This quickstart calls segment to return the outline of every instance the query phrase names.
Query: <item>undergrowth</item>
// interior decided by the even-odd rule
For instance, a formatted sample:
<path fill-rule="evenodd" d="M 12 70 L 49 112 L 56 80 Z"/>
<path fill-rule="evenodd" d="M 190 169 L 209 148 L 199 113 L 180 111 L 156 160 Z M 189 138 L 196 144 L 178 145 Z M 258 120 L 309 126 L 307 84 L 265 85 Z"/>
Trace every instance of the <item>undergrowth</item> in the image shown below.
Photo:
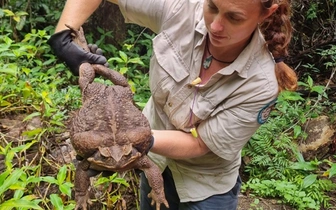
<path fill-rule="evenodd" d="M 4 132 L 0 132 L 0 159 L 4 164 L 0 171 L 0 209 L 74 209 L 74 202 L 72 193 L 74 167 L 73 163 L 61 164 L 50 158 L 47 154 L 51 150 L 50 145 L 54 146 L 61 141 L 57 135 L 66 132 L 66 123 L 70 113 L 81 106 L 80 93 L 76 80 L 64 64 L 58 61 L 46 43 L 53 31 L 55 23 L 61 12 L 54 9 L 64 3 L 43 0 L 35 4 L 17 0 L 3 3 L 0 12 L 0 117 L 8 117 L 20 114 L 26 115 L 23 121 L 28 122 L 36 117 L 41 119 L 41 126 L 25 132 L 16 139 L 11 139 Z M 308 91 L 308 97 L 304 97 L 298 93 L 284 92 L 279 96 L 276 106 L 267 122 L 253 136 L 242 152 L 245 162 L 244 172 L 249 178 L 242 186 L 242 191 L 258 196 L 275 198 L 298 209 L 318 209 L 330 207 L 331 197 L 327 194 L 336 190 L 334 179 L 336 174 L 335 156 L 319 160 L 305 160 L 298 149 L 298 143 L 308 138 L 304 126 L 307 121 L 322 115 L 328 115 L 331 121 L 335 121 L 336 104 L 328 100 L 327 92 L 329 84 L 317 85 L 307 72 L 299 84 L 301 89 Z M 130 30 L 121 50 L 104 43 L 106 37 L 112 36 L 111 32 L 98 29 L 102 39 L 95 41 L 109 56 L 110 67 L 125 75 L 134 93 L 134 98 L 139 107 L 143 108 L 150 95 L 148 83 L 148 67 L 151 54 L 151 41 L 153 35 L 141 31 L 138 35 Z M 95 201 L 102 204 L 102 209 L 111 208 L 124 205 L 123 196 L 125 191 L 130 190 L 138 197 L 138 180 L 133 171 L 127 174 L 114 174 L 109 177 L 99 177 L 95 182 L 95 187 L 102 192 Z M 323 64 L 332 74 L 329 81 L 334 78 L 336 58 L 335 45 L 327 45 L 313 53 L 323 56 Z M 317 4 L 312 4 L 308 17 L 312 19 L 318 17 Z M 304 67 L 316 73 L 321 72 L 320 68 L 308 63 Z M 111 83 L 100 78 L 96 78 L 96 82 Z M 34 156 L 30 158 L 26 155 L 35 150 Z M 88 42 L 93 43 L 90 34 L 87 34 Z M 134 205 L 138 208 L 138 199 Z M 111 183 L 115 186 L 112 190 Z"/>

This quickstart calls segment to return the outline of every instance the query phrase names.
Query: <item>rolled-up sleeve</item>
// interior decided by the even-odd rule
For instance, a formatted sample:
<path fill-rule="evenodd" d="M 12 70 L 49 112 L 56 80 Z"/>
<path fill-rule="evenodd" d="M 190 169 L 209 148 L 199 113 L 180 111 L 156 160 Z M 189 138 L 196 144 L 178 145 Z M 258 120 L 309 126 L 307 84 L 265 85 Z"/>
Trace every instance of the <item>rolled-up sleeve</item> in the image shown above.
<path fill-rule="evenodd" d="M 248 108 L 243 106 L 227 109 L 224 107 L 220 107 L 220 109 L 217 113 L 201 123 L 198 127 L 198 132 L 201 138 L 211 151 L 220 157 L 226 160 L 230 160 L 234 159 L 243 147 L 260 126 L 261 125 L 257 122 L 258 108 L 260 111 L 263 105 L 259 105 L 254 104 Z M 267 104 L 266 100 L 263 104 Z"/>

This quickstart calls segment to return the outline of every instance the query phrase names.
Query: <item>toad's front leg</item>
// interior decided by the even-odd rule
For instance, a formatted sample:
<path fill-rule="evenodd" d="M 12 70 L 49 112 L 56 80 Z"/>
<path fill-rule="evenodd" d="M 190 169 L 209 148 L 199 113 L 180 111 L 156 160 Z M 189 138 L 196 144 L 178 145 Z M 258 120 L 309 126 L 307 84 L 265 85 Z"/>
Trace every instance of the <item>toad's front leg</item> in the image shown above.
<path fill-rule="evenodd" d="M 87 158 L 94 154 L 98 149 L 100 147 L 105 147 L 110 146 L 109 143 L 113 143 L 114 141 L 114 135 L 103 132 L 92 130 L 94 131 L 88 131 L 75 133 L 71 132 L 71 138 L 70 138 L 72 146 L 73 146 L 77 154 L 83 158 Z"/>

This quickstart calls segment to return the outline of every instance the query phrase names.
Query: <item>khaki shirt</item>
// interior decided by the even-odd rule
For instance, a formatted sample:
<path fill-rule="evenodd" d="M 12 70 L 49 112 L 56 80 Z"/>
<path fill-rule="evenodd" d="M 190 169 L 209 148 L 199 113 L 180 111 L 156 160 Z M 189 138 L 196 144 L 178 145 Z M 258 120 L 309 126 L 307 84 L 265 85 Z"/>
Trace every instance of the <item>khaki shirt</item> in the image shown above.
<path fill-rule="evenodd" d="M 163 170 L 168 166 L 172 172 L 176 186 L 181 202 L 196 201 L 202 200 L 212 195 L 224 193 L 228 191 L 235 185 L 241 161 L 241 149 L 264 121 L 267 117 L 266 109 L 277 96 L 278 92 L 278 86 L 274 70 L 275 66 L 274 59 L 265 47 L 265 42 L 260 31 L 256 30 L 250 43 L 232 64 L 222 69 L 217 73 L 204 85 L 194 86 L 189 84 L 199 76 L 201 67 L 207 31 L 203 19 L 203 0 L 119 0 L 119 5 L 126 21 L 146 26 L 158 34 L 153 40 L 153 54 L 150 65 L 150 87 L 152 95 L 143 111 L 150 123 L 152 129 L 161 130 L 165 129 L 189 131 L 193 125 L 197 125 L 197 133 L 212 152 L 198 158 L 178 160 L 170 159 L 153 153 L 149 153 L 150 158 Z"/>

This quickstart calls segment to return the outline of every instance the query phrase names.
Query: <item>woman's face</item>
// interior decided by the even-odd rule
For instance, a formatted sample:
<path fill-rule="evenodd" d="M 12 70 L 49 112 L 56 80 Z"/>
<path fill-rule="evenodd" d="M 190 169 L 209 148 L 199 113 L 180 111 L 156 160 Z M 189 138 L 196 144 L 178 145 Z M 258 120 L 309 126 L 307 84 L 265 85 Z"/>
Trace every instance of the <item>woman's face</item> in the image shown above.
<path fill-rule="evenodd" d="M 204 17 L 205 23 L 209 33 L 209 37 L 211 42 L 213 46 L 218 47 L 223 47 L 233 45 L 235 46 L 240 44 L 244 44 L 250 39 L 251 35 L 256 28 L 258 24 L 262 22 L 269 14 L 265 14 L 261 15 L 261 6 L 260 0 L 204 0 Z"/>

